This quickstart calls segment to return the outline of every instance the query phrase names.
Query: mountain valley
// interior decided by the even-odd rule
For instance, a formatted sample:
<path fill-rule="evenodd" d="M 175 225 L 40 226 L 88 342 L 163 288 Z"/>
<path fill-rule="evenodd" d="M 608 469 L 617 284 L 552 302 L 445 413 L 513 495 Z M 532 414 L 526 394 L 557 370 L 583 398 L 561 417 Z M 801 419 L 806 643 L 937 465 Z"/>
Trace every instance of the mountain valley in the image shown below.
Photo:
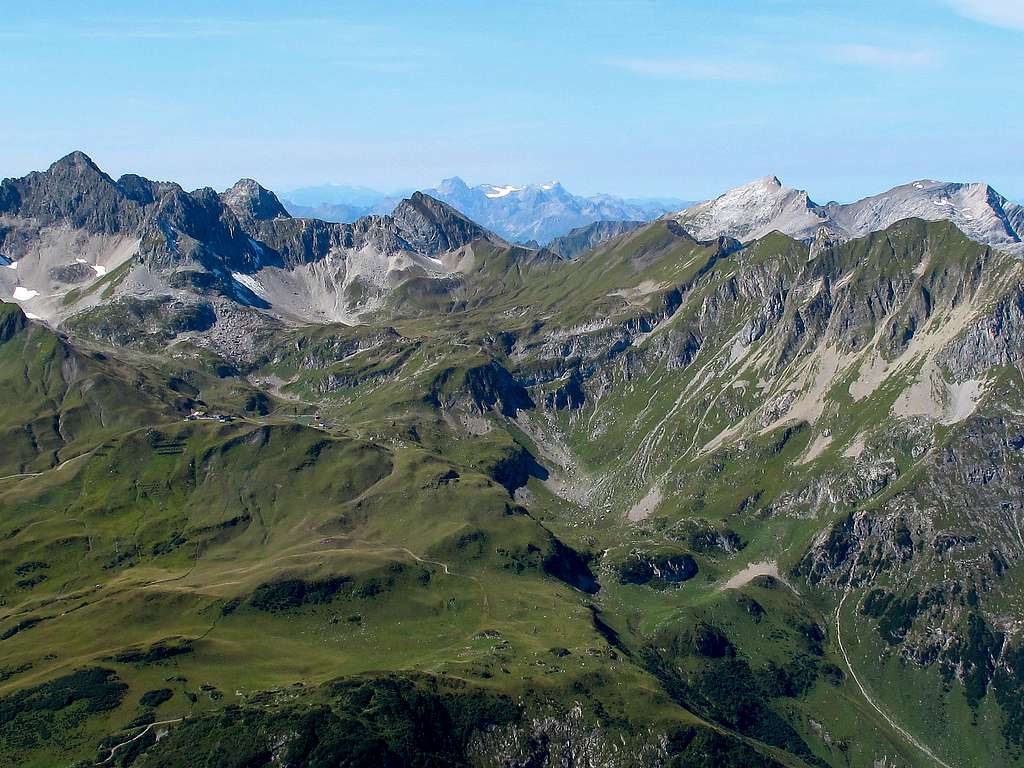
<path fill-rule="evenodd" d="M 454 179 L 348 223 L 294 217 L 272 192 L 248 179 L 221 193 L 127 175 L 114 180 L 79 151 L 0 190 L 0 664 L 0 756 L 6 765 L 147 766 L 779 766 L 1024 766 L 1024 210 L 983 184 L 912 183 L 856 203 L 819 205 L 771 176 L 680 211 L 608 202 L 540 225 L 535 214 L 491 218 L 480 198 L 526 202 L 539 191 L 471 188 Z"/>

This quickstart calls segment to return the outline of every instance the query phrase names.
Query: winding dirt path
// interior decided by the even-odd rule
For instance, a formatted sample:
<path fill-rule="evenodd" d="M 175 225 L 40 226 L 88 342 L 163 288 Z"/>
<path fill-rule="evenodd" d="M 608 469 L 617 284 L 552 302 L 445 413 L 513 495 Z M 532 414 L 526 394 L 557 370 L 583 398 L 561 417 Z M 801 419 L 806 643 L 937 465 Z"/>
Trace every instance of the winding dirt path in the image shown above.
<path fill-rule="evenodd" d="M 864 698 L 888 724 L 908 742 L 928 757 L 936 764 L 945 768 L 953 768 L 950 765 L 937 756 L 927 747 L 905 729 L 893 720 L 869 694 L 857 674 L 844 646 L 840 624 L 842 607 L 849 595 L 849 590 L 847 588 L 835 611 L 836 633 L 840 650 L 852 677 Z"/>
<path fill-rule="evenodd" d="M 104 765 L 113 759 L 118 750 L 141 738 L 154 727 L 160 725 L 176 723 L 181 722 L 183 718 L 177 718 L 169 720 L 155 722 L 147 725 L 137 735 L 118 744 L 111 748 L 110 753 L 104 760 L 95 765 Z"/>
<path fill-rule="evenodd" d="M 50 472 L 55 472 L 59 471 L 72 462 L 90 455 L 97 449 L 93 449 L 65 460 L 59 464 L 39 472 L 27 473 L 21 473 L 0 477 L 0 481 L 13 479 L 37 477 Z"/>

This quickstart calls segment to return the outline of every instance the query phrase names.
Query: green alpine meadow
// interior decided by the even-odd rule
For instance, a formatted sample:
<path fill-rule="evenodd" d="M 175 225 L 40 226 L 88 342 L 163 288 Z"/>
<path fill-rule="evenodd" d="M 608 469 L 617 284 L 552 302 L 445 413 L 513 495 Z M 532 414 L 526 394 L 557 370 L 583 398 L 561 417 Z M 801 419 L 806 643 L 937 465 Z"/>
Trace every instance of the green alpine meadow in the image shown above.
<path fill-rule="evenodd" d="M 1024 88 L 1024 0 L 516 0 L 233 0 L 0 2 L 0 768 L 1024 768 Z"/>
<path fill-rule="evenodd" d="M 76 152 L 46 170 L 0 184 L 0 690 L 0 763 L 13 766 L 473 766 L 714 767 L 983 766 L 1024 764 L 1024 534 L 1024 262 L 1003 248 L 968 237 L 950 218 L 905 217 L 860 237 L 823 224 L 809 239 L 773 230 L 751 239 L 694 236 L 688 213 L 574 236 L 592 243 L 569 259 L 546 247 L 507 242 L 431 196 L 414 193 L 393 211 L 344 224 L 291 217 L 271 192 L 247 180 L 220 194 L 127 175 L 115 180 Z"/>

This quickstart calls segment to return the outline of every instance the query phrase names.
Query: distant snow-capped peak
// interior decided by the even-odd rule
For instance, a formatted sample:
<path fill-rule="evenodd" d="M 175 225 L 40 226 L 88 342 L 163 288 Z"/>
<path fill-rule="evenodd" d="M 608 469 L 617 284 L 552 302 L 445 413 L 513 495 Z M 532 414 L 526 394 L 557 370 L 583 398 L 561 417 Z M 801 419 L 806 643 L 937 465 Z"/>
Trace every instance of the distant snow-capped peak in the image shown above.
<path fill-rule="evenodd" d="M 453 206 L 474 220 L 510 241 L 546 243 L 579 227 L 600 221 L 649 220 L 662 215 L 673 208 L 660 201 L 630 202 L 609 195 L 581 196 L 572 194 L 557 180 L 529 184 L 489 183 L 470 187 L 457 177 L 445 180 L 435 188 L 423 191 Z"/>

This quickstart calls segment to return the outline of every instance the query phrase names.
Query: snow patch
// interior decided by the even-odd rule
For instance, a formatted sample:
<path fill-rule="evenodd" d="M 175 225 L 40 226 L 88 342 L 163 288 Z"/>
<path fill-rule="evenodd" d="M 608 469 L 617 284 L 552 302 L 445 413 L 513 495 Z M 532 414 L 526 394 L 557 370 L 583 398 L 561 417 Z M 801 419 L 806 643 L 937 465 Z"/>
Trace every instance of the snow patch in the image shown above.
<path fill-rule="evenodd" d="M 249 290 L 258 295 L 262 294 L 265 290 L 264 285 L 257 279 L 247 274 L 231 272 L 231 277 L 238 283 Z"/>
<path fill-rule="evenodd" d="M 81 258 L 76 258 L 75 261 L 80 264 L 88 265 L 93 269 L 97 276 L 102 276 L 107 274 L 107 270 L 106 266 L 90 264 L 87 259 Z"/>
<path fill-rule="evenodd" d="M 38 291 L 27 289 L 22 286 L 18 286 L 14 289 L 13 298 L 18 301 L 26 301 L 34 298 L 39 295 Z"/>
<path fill-rule="evenodd" d="M 492 199 L 504 197 L 514 192 L 521 191 L 523 188 L 511 186 L 492 186 L 494 185 L 485 188 L 491 190 L 485 192 L 485 196 Z"/>
<path fill-rule="evenodd" d="M 262 245 L 254 239 L 250 237 L 248 240 L 251 248 L 255 256 L 255 262 L 257 267 L 261 266 L 261 257 L 265 252 Z"/>

